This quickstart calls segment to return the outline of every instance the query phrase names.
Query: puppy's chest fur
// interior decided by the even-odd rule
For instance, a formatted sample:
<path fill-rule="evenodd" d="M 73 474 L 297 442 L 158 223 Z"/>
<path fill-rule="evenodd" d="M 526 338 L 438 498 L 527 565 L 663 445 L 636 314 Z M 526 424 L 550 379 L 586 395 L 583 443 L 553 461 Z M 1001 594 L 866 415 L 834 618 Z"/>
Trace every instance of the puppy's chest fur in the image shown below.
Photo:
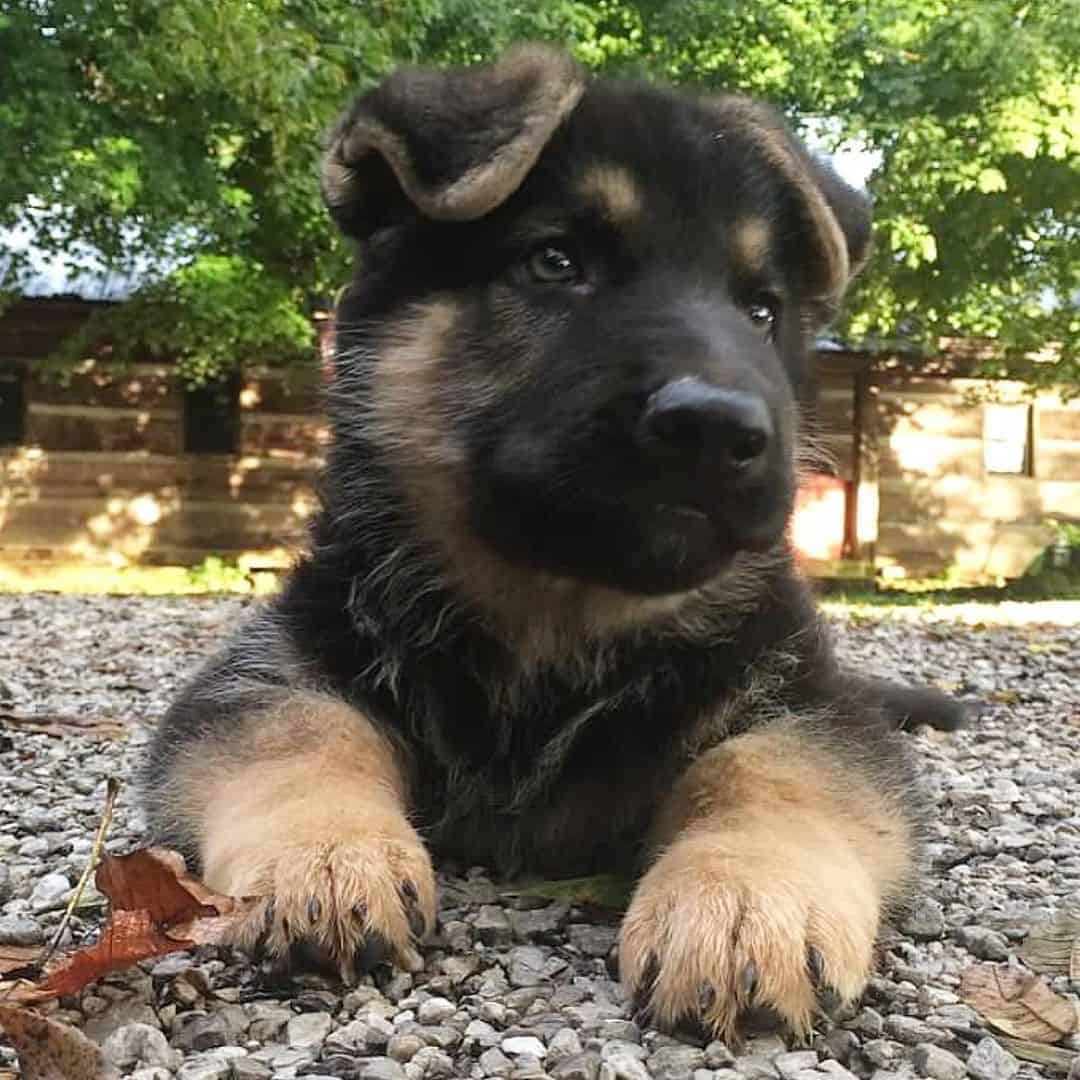
<path fill-rule="evenodd" d="M 710 645 L 639 635 L 583 653 L 569 666 L 546 664 L 524 671 L 493 637 L 473 629 L 442 636 L 436 646 L 422 649 L 397 641 L 393 628 L 376 615 L 364 630 L 345 620 L 332 635 L 338 648 L 327 651 L 327 620 L 309 610 L 294 630 L 297 641 L 312 640 L 316 624 L 322 627 L 321 667 L 330 674 L 335 689 L 397 739 L 410 766 L 416 822 L 435 851 L 468 863 L 492 863 L 507 875 L 524 868 L 569 874 L 634 867 L 658 803 L 696 753 L 760 721 L 760 687 L 771 679 L 788 697 L 795 686 L 791 668 L 807 669 L 812 660 L 775 647 L 777 624 L 754 620 L 771 631 L 760 636 L 749 629 L 715 638 Z"/>

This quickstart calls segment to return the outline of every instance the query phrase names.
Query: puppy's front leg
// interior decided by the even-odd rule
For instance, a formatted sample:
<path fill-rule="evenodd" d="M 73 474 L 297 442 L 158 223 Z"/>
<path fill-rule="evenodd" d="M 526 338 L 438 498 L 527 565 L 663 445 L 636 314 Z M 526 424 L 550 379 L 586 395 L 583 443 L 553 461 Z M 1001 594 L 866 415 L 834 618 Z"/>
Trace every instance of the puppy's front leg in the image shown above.
<path fill-rule="evenodd" d="M 175 761 L 159 795 L 187 834 L 196 837 L 204 878 L 213 889 L 232 895 L 265 897 L 254 913 L 236 932 L 237 945 L 263 948 L 276 957 L 298 956 L 306 963 L 330 961 L 346 978 L 387 958 L 407 967 L 416 965 L 415 941 L 434 923 L 435 885 L 430 858 L 406 813 L 406 783 L 393 745 L 366 718 L 341 700 L 317 693 L 293 692 L 237 718 L 227 733 L 193 742 Z"/>
<path fill-rule="evenodd" d="M 881 915 L 908 890 L 914 877 L 917 843 L 915 819 L 902 803 L 909 783 L 902 759 L 895 761 L 895 776 L 886 756 L 872 769 L 831 733 L 790 725 L 738 736 L 705 753 L 683 774 L 655 825 L 660 855 L 638 885 L 622 927 L 620 949 L 621 974 L 655 1024 L 667 1027 L 698 1018 L 721 1038 L 736 1038 L 739 1015 L 750 1007 L 769 1006 L 797 1034 L 807 1034 L 814 1018 L 817 992 L 829 988 L 846 1001 L 859 996 L 870 973 Z"/>

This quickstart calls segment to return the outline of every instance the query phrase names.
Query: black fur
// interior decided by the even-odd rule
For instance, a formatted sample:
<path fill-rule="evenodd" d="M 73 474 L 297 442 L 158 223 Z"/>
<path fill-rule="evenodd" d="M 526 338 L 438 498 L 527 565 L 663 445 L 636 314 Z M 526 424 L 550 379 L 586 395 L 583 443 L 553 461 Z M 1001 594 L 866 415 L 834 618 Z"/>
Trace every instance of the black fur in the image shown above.
<path fill-rule="evenodd" d="M 328 402 L 335 435 L 309 549 L 282 591 L 189 686 L 159 729 L 144 776 L 145 801 L 156 837 L 198 861 L 193 829 L 162 797 L 177 757 L 227 736 L 239 715 L 296 687 L 326 688 L 355 705 L 407 749 L 416 819 L 435 852 L 512 871 L 569 875 L 635 866 L 658 802 L 697 753 L 714 742 L 782 716 L 807 716 L 851 764 L 885 790 L 908 792 L 912 774 L 895 729 L 923 722 L 952 727 L 956 709 L 938 694 L 843 675 L 785 540 L 800 450 L 799 403 L 811 381 L 808 350 L 822 307 L 819 244 L 802 198 L 763 147 L 761 131 L 710 103 L 635 84 L 592 82 L 509 198 L 477 220 L 436 220 L 412 207 L 378 153 L 348 166 L 361 176 L 364 205 L 338 205 L 337 218 L 363 242 L 357 277 L 340 307 L 337 375 Z M 525 605 L 575 581 L 552 646 L 526 658 L 527 626 L 507 626 L 505 612 L 471 590 L 404 488 L 399 466 L 408 428 L 390 430 L 377 400 L 376 373 L 423 303 L 434 298 L 453 311 L 428 409 L 464 456 L 455 497 L 472 544 L 521 580 Z M 639 435 L 639 414 L 655 388 L 682 376 L 742 390 L 765 401 L 774 431 L 762 480 L 742 488 L 708 458 L 647 446 Z M 423 121 L 385 95 L 362 100 L 350 116 L 394 121 L 430 186 L 461 175 L 521 126 L 512 92 L 491 99 L 485 138 L 445 121 L 446 80 L 408 83 L 419 96 L 436 87 Z M 801 150 L 791 151 L 834 212 L 855 265 L 866 250 L 869 218 L 864 201 Z M 614 224 L 574 186 L 588 164 L 623 169 L 643 199 L 631 225 Z M 599 631 L 570 610 L 600 589 L 641 601 L 643 614 Z M 581 280 L 552 287 L 529 278 L 529 260 L 546 242 L 565 247 L 584 269 Z M 748 216 L 768 222 L 772 242 L 764 267 L 748 268 L 732 254 L 731 227 Z M 778 299 L 780 315 L 769 334 L 745 314 L 762 293 Z M 664 612 L 646 603 L 685 593 Z"/>

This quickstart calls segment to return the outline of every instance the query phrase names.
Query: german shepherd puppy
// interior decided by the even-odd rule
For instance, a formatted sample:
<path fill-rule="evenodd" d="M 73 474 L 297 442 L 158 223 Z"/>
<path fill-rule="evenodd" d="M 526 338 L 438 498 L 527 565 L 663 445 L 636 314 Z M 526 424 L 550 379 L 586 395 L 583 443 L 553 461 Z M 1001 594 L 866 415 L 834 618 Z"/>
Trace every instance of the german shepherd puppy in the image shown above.
<path fill-rule="evenodd" d="M 899 728 L 908 722 L 954 723 L 955 707 L 932 693 L 844 675 L 785 540 L 801 453 L 800 406 L 812 390 L 807 349 L 868 249 L 867 203 L 804 150 L 772 112 L 740 97 L 694 97 L 633 83 L 590 79 L 562 52 L 521 46 L 493 66 L 398 72 L 358 100 L 333 132 L 321 179 L 331 215 L 360 248 L 359 270 L 339 309 L 336 373 L 328 399 L 334 434 L 310 548 L 283 589 L 190 684 L 161 724 L 142 780 L 155 838 L 182 851 L 218 891 L 265 898 L 238 939 L 280 957 L 315 948 L 345 975 L 388 959 L 410 967 L 437 911 L 431 853 L 516 874 L 574 875 L 623 870 L 639 876 L 620 934 L 620 975 L 658 1027 L 695 1019 L 720 1036 L 734 1036 L 745 1009 L 768 1006 L 795 1032 L 808 1031 L 821 989 L 852 1000 L 865 986 L 881 918 L 911 893 L 919 862 L 921 806 Z"/>

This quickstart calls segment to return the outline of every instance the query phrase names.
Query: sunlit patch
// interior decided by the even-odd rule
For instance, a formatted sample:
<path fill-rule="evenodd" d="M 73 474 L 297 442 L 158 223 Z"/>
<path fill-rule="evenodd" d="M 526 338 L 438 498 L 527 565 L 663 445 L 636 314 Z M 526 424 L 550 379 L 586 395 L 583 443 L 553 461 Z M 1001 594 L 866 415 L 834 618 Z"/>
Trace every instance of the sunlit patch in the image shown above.
<path fill-rule="evenodd" d="M 762 272 L 767 267 L 771 237 L 771 229 L 768 222 L 760 217 L 747 217 L 735 222 L 731 231 L 732 257 L 739 269 L 754 274 Z"/>

